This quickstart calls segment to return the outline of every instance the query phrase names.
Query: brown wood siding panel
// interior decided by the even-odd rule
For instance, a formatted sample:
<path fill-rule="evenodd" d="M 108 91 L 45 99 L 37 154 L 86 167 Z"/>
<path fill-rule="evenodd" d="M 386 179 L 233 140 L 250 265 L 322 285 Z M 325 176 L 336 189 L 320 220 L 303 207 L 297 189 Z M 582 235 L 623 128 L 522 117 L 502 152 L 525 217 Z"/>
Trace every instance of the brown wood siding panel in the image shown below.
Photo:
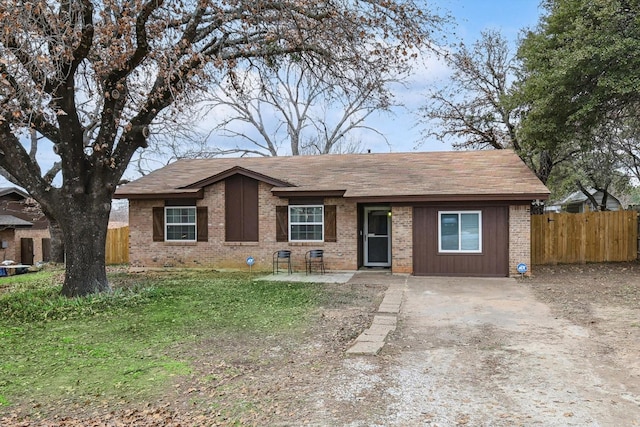
<path fill-rule="evenodd" d="M 276 206 L 276 242 L 288 242 L 288 206 Z"/>
<path fill-rule="evenodd" d="M 259 238 L 259 183 L 257 180 L 243 176 L 243 208 L 242 212 L 243 222 L 243 230 L 242 241 L 258 242 Z"/>
<path fill-rule="evenodd" d="M 195 206 L 196 206 L 196 199 L 186 198 L 184 199 L 166 199 L 164 204 L 165 206 L 174 207 Z"/>
<path fill-rule="evenodd" d="M 337 232 L 336 209 L 336 205 L 324 205 L 324 242 L 337 242 Z"/>
<path fill-rule="evenodd" d="M 240 175 L 235 175 L 225 179 L 225 241 L 241 241 L 242 237 L 242 205 L 243 201 L 241 196 L 242 194 L 242 180 Z"/>
<path fill-rule="evenodd" d="M 364 252 L 363 235 L 364 229 L 363 231 L 364 215 L 364 206 L 358 203 L 357 210 L 357 254 L 358 252 L 357 258 L 358 268 L 362 267 L 364 263 Z"/>
<path fill-rule="evenodd" d="M 204 242 L 208 241 L 208 209 L 206 206 L 196 207 L 197 219 L 196 227 L 197 229 L 197 242 Z"/>
<path fill-rule="evenodd" d="M 324 198 L 320 197 L 321 198 L 315 197 L 314 198 L 308 197 L 290 197 L 288 198 L 290 206 L 291 205 L 323 205 L 324 203 Z"/>
<path fill-rule="evenodd" d="M 43 262 L 50 262 L 51 260 L 51 239 L 49 238 L 42 238 L 42 258 Z"/>
<path fill-rule="evenodd" d="M 164 222 L 164 207 L 153 207 L 152 211 L 153 221 L 153 242 L 162 242 L 165 240 L 164 235 L 164 229 L 165 231 Z"/>
<path fill-rule="evenodd" d="M 437 207 L 414 207 L 414 227 L 413 234 L 414 256 L 414 274 L 419 275 L 493 276 L 503 277 L 508 275 L 508 206 L 487 206 L 479 208 L 468 206 L 463 208 L 459 207 L 441 206 Z M 459 211 L 466 210 L 480 210 L 482 214 L 482 254 L 438 254 L 438 212 L 443 210 Z"/>
<path fill-rule="evenodd" d="M 258 181 L 252 179 L 241 175 L 235 175 L 225 179 L 225 239 L 230 242 L 251 241 L 258 241 Z"/>

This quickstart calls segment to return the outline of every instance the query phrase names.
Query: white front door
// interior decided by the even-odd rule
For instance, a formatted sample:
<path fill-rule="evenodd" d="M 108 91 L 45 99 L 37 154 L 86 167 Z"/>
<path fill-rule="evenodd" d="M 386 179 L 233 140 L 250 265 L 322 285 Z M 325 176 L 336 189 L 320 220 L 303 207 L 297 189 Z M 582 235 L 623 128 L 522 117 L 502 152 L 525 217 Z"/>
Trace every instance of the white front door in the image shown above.
<path fill-rule="evenodd" d="M 388 207 L 364 207 L 364 265 L 368 267 L 387 267 L 391 266 L 391 209 Z"/>

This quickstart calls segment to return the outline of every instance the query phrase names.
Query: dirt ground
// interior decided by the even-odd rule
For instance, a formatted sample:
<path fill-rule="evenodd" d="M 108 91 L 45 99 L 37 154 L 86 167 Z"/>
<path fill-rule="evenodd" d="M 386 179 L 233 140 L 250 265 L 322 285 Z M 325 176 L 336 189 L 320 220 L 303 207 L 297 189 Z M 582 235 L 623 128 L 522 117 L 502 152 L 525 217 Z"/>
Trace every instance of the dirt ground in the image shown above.
<path fill-rule="evenodd" d="M 1 426 L 203 426 L 228 425 L 291 426 L 477 426 L 552 425 L 599 426 L 640 425 L 640 263 L 536 267 L 533 277 L 496 285 L 496 295 L 481 303 L 475 292 L 460 288 L 459 294 L 444 285 L 422 288 L 408 280 L 398 327 L 378 356 L 346 357 L 344 351 L 370 322 L 386 288 L 383 282 L 326 285 L 335 292 L 336 299 L 316 313 L 312 328 L 289 342 L 269 336 L 229 341 L 216 336 L 184 351 L 184 358 L 194 360 L 194 375 L 176 382 L 157 402 L 69 402 L 56 406 L 26 405 L 0 417 Z M 425 308 L 419 298 L 426 298 L 431 308 Z M 433 301 L 446 299 L 441 307 Z"/>

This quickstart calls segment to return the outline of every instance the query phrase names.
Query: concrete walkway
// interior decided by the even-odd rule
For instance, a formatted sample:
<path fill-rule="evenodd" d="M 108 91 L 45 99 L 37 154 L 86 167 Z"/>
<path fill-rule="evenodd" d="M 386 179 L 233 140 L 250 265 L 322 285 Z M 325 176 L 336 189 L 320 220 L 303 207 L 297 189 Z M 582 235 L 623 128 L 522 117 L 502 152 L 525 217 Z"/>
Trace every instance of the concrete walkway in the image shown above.
<path fill-rule="evenodd" d="M 364 273 L 357 273 L 350 282 L 374 282 L 388 284 L 388 288 L 374 318 L 370 327 L 362 332 L 356 339 L 354 343 L 346 352 L 349 355 L 377 355 L 384 345 L 388 334 L 394 331 L 397 325 L 397 321 L 407 283 L 408 276 L 400 275 L 393 275 L 389 273 Z"/>

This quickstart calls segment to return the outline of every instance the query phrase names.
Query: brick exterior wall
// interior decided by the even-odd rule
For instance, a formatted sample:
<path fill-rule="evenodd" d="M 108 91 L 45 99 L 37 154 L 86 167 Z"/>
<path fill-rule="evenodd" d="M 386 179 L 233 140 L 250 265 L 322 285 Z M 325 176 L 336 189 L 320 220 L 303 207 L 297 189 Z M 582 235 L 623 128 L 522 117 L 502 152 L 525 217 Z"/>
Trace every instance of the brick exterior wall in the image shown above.
<path fill-rule="evenodd" d="M 1 249 L 2 253 L 2 261 L 7 260 L 12 260 L 18 262 L 20 256 L 20 252 L 19 239 L 16 245 L 15 236 L 15 229 L 7 229 L 0 231 L 0 241 L 6 242 L 8 248 Z M 17 252 L 17 258 L 15 257 Z"/>
<path fill-rule="evenodd" d="M 33 238 L 33 252 L 34 254 L 33 263 L 43 262 L 42 239 L 50 237 L 48 229 L 8 229 L 6 230 L 0 231 L 0 241 L 6 241 L 8 246 L 4 249 L 0 248 L 2 259 L 1 261 L 7 260 L 11 260 L 17 263 L 21 263 L 21 238 Z"/>
<path fill-rule="evenodd" d="M 323 249 L 325 253 L 325 264 L 327 269 L 336 270 L 357 270 L 357 205 L 340 198 L 325 198 L 324 205 L 336 205 L 337 242 L 276 242 L 276 206 L 289 204 L 287 200 L 271 195 L 271 185 L 260 182 L 258 191 L 259 207 L 259 242 L 225 242 L 225 185 L 223 181 L 204 188 L 204 197 L 196 202 L 198 206 L 208 206 L 208 241 L 184 243 L 174 242 L 152 242 L 153 223 L 152 208 L 164 206 L 164 200 L 131 200 L 129 208 L 130 240 L 130 262 L 132 266 L 197 266 L 222 269 L 247 269 L 246 260 L 249 255 L 256 259 L 253 269 L 259 271 L 270 271 L 272 267 L 272 256 L 275 251 L 285 249 L 291 250 L 293 268 L 297 271 L 304 271 L 304 259 L 306 251 L 313 249 Z"/>
<path fill-rule="evenodd" d="M 409 206 L 392 206 L 392 273 L 404 273 L 413 274 L 413 207 Z"/>
<path fill-rule="evenodd" d="M 132 266 L 161 267 L 199 267 L 247 270 L 246 259 L 251 255 L 255 260 L 254 271 L 270 271 L 272 267 L 272 256 L 275 251 L 285 249 L 292 250 L 292 263 L 295 271 L 304 271 L 304 253 L 311 249 L 324 249 L 326 269 L 331 270 L 356 270 L 358 266 L 358 205 L 342 198 L 324 198 L 324 205 L 336 205 L 337 242 L 276 242 L 276 206 L 288 205 L 288 200 L 271 195 L 271 185 L 260 182 L 258 192 L 259 218 L 259 242 L 225 242 L 225 182 L 219 182 L 205 188 L 203 199 L 197 201 L 197 206 L 206 206 L 208 210 L 208 241 L 183 243 L 177 242 L 153 242 L 153 207 L 164 207 L 164 200 L 131 200 L 129 206 L 130 242 L 130 262 Z M 413 274 L 413 206 L 392 206 L 392 272 Z M 509 207 L 509 275 L 517 276 L 516 265 L 522 261 L 530 267 L 530 210 L 528 206 L 514 205 Z"/>
<path fill-rule="evenodd" d="M 520 263 L 525 263 L 529 268 L 529 274 L 531 271 L 531 255 L 530 206 L 526 205 L 511 205 L 509 209 L 509 276 L 520 276 L 515 267 Z"/>

